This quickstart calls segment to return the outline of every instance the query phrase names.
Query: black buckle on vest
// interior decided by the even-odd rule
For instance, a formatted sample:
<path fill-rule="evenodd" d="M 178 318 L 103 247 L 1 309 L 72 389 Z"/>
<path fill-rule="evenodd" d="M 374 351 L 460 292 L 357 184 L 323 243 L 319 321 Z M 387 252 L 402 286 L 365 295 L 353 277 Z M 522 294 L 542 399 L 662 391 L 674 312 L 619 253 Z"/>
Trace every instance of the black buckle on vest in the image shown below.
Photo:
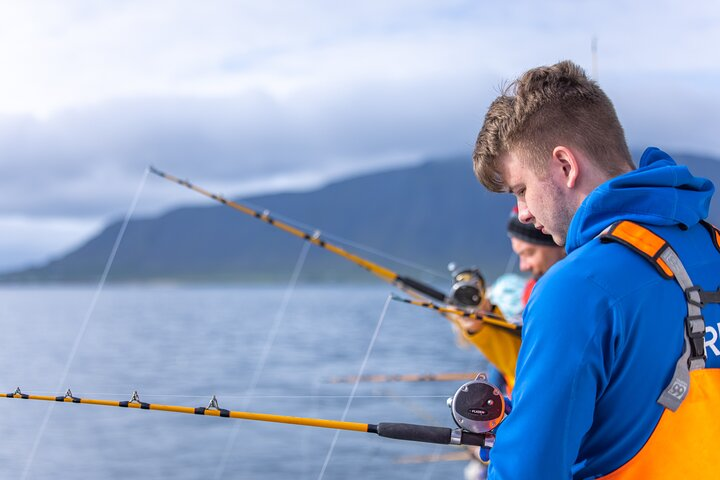
<path fill-rule="evenodd" d="M 702 293 L 706 293 L 698 286 L 691 286 L 684 290 L 685 295 L 687 303 L 691 304 L 699 308 L 703 308 L 704 306 Z M 692 293 L 697 293 L 697 301 L 692 298 Z"/>
<path fill-rule="evenodd" d="M 686 330 L 691 349 L 689 360 L 697 359 L 701 358 L 705 360 L 707 359 L 704 344 L 705 335 L 704 320 L 703 315 L 696 315 L 692 316 L 686 316 L 685 321 Z M 702 321 L 703 328 L 699 330 L 693 330 L 693 324 L 698 324 L 697 320 Z"/>

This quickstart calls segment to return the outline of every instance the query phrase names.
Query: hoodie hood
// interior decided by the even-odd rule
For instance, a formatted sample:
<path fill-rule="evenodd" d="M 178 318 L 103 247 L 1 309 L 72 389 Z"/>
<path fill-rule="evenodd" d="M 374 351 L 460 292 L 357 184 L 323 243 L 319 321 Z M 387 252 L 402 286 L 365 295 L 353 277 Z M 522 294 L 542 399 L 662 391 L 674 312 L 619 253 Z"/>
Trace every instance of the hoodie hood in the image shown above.
<path fill-rule="evenodd" d="M 710 201 L 714 192 L 714 186 L 710 180 L 692 175 L 686 166 L 678 166 L 669 155 L 659 149 L 652 147 L 643 152 L 638 169 L 612 179 L 600 185 L 584 200 L 571 221 L 566 241 L 566 249 L 569 253 L 593 239 L 608 226 L 618 220 L 629 220 L 651 226 L 662 226 L 679 225 L 692 226 L 708 216 Z"/>

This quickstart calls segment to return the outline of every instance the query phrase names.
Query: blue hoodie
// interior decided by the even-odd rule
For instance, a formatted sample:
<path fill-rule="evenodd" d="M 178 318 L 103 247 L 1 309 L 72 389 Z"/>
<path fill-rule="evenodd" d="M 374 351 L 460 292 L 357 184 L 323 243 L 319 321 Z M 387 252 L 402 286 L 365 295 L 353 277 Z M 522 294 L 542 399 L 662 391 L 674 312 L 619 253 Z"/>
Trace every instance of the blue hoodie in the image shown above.
<path fill-rule="evenodd" d="M 671 378 L 675 364 L 682 353 L 684 318 L 688 312 L 682 291 L 676 281 L 664 279 L 647 260 L 619 243 L 602 243 L 595 237 L 616 220 L 627 219 L 644 225 L 668 241 L 678 254 L 694 283 L 709 291 L 720 288 L 720 256 L 707 231 L 697 222 L 707 217 L 714 186 L 709 180 L 692 176 L 686 167 L 677 165 L 666 153 L 651 147 L 643 155 L 638 169 L 601 184 L 585 199 L 571 221 L 566 244 L 568 256 L 550 269 L 536 285 L 524 314 L 523 342 L 519 354 L 513 413 L 498 427 L 496 444 L 491 453 L 490 480 L 543 479 L 592 479 L 608 474 L 629 461 L 646 443 L 664 410 L 656 400 Z M 720 344 L 707 347 L 720 327 L 720 305 L 709 305 L 703 310 L 708 328 L 706 337 L 707 367 L 720 368 Z"/>

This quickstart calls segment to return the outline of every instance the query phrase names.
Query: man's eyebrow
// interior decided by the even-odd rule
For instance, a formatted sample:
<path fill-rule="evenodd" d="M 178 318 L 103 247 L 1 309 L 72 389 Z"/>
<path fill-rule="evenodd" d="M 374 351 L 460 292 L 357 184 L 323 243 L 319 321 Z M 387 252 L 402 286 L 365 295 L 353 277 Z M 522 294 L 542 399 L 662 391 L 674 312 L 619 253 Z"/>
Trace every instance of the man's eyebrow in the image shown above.
<path fill-rule="evenodd" d="M 527 254 L 526 253 L 534 251 L 534 247 L 532 246 L 526 246 L 519 251 L 518 250 L 517 255 Z"/>

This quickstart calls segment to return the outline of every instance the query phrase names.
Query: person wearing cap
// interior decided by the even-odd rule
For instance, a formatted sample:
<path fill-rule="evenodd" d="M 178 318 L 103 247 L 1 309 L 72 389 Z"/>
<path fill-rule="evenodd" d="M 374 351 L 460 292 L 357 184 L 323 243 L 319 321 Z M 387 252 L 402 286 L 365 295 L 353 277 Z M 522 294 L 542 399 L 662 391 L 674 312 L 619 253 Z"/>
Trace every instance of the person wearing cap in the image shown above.
<path fill-rule="evenodd" d="M 554 242 L 553 238 L 530 225 L 520 222 L 517 215 L 517 208 L 512 209 L 507 226 L 507 232 L 513 252 L 518 256 L 520 272 L 530 272 L 530 278 L 525 281 L 522 277 L 514 273 L 504 273 L 487 290 L 487 295 L 481 295 L 485 290 L 485 281 L 477 267 L 459 269 L 454 272 L 453 298 L 460 297 L 456 303 L 462 307 L 490 311 L 495 304 L 507 321 L 520 325 L 522 321 L 522 312 L 527 302 L 529 295 L 538 279 L 560 260 L 565 257 L 565 250 Z M 464 329 L 472 332 L 481 324 L 482 320 L 463 319 Z M 473 294 L 456 295 L 455 290 L 462 294 L 464 285 L 474 285 Z"/>
<path fill-rule="evenodd" d="M 720 446 L 720 422 L 716 421 L 720 397 L 720 351 L 711 347 L 718 338 L 714 328 L 720 321 L 720 232 L 706 221 L 715 187 L 710 180 L 698 177 L 658 148 L 648 147 L 635 167 L 613 104 L 602 89 L 570 60 L 531 69 L 512 83 L 490 104 L 473 153 L 475 175 L 488 190 L 514 194 L 520 222 L 540 229 L 566 248 L 567 256 L 548 270 L 536 284 L 524 313 L 523 337 L 518 360 L 512 412 L 496 429 L 489 474 L 490 480 L 545 479 L 672 480 L 679 478 L 720 478 L 717 457 Z"/>
<path fill-rule="evenodd" d="M 529 224 L 523 223 L 519 220 L 517 206 L 512 211 L 508 222 L 507 231 L 511 241 L 511 247 L 519 259 L 519 269 L 524 272 L 530 272 L 531 276 L 526 285 L 522 294 L 521 301 L 523 308 L 527 303 L 531 292 L 538 279 L 544 274 L 556 263 L 565 257 L 565 250 L 556 244 L 551 235 L 546 234 Z"/>

